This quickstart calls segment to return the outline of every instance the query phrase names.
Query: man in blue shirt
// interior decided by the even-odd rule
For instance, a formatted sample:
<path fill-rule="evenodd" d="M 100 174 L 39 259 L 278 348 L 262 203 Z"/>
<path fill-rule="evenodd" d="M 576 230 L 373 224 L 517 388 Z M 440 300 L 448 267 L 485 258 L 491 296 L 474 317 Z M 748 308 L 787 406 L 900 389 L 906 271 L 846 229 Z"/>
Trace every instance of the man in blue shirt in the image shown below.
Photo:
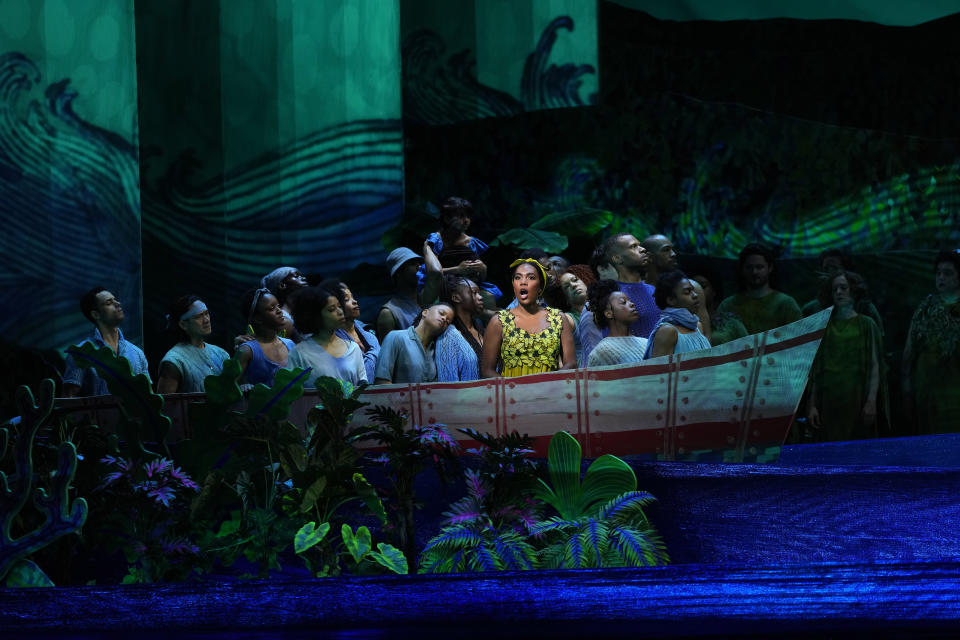
<path fill-rule="evenodd" d="M 115 296 L 103 287 L 95 287 L 83 295 L 80 300 L 81 313 L 95 326 L 93 333 L 85 342 L 91 342 L 98 347 L 108 346 L 120 357 L 126 358 L 130 363 L 133 374 L 143 373 L 149 377 L 147 361 L 143 351 L 135 345 L 125 340 L 119 327 L 124 318 L 123 308 Z M 105 395 L 110 393 L 105 380 L 101 378 L 93 367 L 82 369 L 77 366 L 72 355 L 68 353 L 66 357 L 66 364 L 63 380 L 63 395 L 67 397 Z"/>

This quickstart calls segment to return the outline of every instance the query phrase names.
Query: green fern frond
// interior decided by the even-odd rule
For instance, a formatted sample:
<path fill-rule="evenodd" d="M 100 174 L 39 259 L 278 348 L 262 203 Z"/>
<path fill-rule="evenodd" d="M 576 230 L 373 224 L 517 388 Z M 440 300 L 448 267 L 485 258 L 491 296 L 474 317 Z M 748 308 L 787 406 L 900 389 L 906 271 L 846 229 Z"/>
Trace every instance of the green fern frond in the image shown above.
<path fill-rule="evenodd" d="M 585 522 L 577 535 L 579 546 L 584 549 L 584 555 L 586 566 L 597 567 L 603 566 L 602 562 L 608 545 L 608 530 L 605 524 L 594 517 Z"/>
<path fill-rule="evenodd" d="M 632 566 L 636 567 L 661 565 L 669 563 L 669 559 L 662 541 L 657 533 L 653 530 L 639 530 L 626 526 L 615 526 L 609 530 L 610 547 L 617 550 L 623 558 L 623 566 Z"/>
<path fill-rule="evenodd" d="M 643 509 L 657 499 L 646 491 L 632 491 L 623 493 L 601 506 L 598 514 L 600 518 L 609 518 L 621 523 L 633 523 L 639 520 L 649 525 Z"/>
<path fill-rule="evenodd" d="M 504 561 L 504 568 L 511 570 L 531 570 L 536 568 L 536 550 L 518 534 L 512 531 L 506 531 L 495 536 L 492 542 L 500 556 Z"/>
<path fill-rule="evenodd" d="M 529 534 L 534 537 L 539 537 L 548 532 L 553 531 L 561 531 L 573 527 L 577 527 L 581 524 L 581 520 L 566 520 L 558 516 L 554 516 L 536 523 L 529 527 Z"/>

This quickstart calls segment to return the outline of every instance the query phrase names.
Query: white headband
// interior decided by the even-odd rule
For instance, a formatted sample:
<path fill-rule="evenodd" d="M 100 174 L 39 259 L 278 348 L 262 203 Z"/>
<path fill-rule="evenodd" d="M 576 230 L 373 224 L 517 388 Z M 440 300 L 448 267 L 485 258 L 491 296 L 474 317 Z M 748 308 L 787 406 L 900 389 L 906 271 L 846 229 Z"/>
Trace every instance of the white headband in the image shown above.
<path fill-rule="evenodd" d="M 180 317 L 180 321 L 188 320 L 207 311 L 207 306 L 200 300 L 195 300 L 185 313 Z"/>

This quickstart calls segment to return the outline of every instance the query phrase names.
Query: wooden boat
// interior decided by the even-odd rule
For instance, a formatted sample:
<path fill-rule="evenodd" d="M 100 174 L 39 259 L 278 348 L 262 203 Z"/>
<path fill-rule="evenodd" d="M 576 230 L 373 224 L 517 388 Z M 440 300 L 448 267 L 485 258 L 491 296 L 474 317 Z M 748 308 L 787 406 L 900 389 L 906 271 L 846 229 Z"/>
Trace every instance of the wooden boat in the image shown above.
<path fill-rule="evenodd" d="M 796 322 L 703 351 L 666 356 L 635 364 L 572 370 L 513 378 L 489 379 L 458 383 L 400 384 L 368 387 L 360 399 L 373 405 L 386 405 L 408 414 L 411 424 L 441 423 L 467 447 L 474 442 L 456 429 L 466 427 L 497 435 L 515 431 L 533 436 L 537 453 L 545 456 L 549 437 L 562 428 L 577 436 L 588 458 L 605 454 L 645 456 L 653 460 L 688 460 L 742 462 L 774 462 L 792 423 L 831 309 Z M 116 403 L 110 397 L 57 400 L 59 408 L 88 411 L 99 425 L 115 423 Z M 164 411 L 173 420 L 172 439 L 189 438 L 188 404 L 202 398 L 204 394 L 174 394 L 166 397 Z M 290 419 L 296 424 L 304 424 L 307 413 L 317 402 L 316 392 L 308 391 L 292 405 Z M 354 414 L 353 421 L 357 427 L 366 421 L 365 409 Z"/>

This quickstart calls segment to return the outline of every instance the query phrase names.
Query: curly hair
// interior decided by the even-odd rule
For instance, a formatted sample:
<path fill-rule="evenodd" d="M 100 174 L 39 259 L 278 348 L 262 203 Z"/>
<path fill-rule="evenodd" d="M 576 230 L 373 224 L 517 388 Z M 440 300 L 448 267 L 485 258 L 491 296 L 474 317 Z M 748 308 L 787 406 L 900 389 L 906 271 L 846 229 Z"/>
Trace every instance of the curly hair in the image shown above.
<path fill-rule="evenodd" d="M 660 309 L 665 309 L 669 306 L 667 299 L 674 295 L 674 291 L 677 285 L 684 279 L 688 279 L 685 273 L 678 270 L 659 275 L 654 293 L 654 298 L 657 305 Z"/>
<path fill-rule="evenodd" d="M 607 327 L 609 323 L 604 313 L 610 305 L 610 295 L 621 290 L 618 283 L 612 280 L 600 280 L 589 284 L 587 292 L 590 310 L 593 312 L 594 322 L 601 329 Z"/>
<path fill-rule="evenodd" d="M 317 332 L 322 326 L 322 313 L 327 304 L 330 297 L 335 298 L 339 304 L 340 298 L 336 293 L 319 286 L 314 286 L 298 290 L 291 296 L 290 301 L 292 308 L 292 314 L 296 328 L 304 334 Z"/>

